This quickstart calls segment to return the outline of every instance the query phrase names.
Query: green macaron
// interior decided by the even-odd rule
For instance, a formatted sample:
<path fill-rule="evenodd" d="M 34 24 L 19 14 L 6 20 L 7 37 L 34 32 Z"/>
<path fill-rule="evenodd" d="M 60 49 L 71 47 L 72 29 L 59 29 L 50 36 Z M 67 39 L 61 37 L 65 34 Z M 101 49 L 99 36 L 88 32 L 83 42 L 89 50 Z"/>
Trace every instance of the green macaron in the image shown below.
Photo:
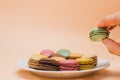
<path fill-rule="evenodd" d="M 69 56 L 71 52 L 69 50 L 65 49 L 61 49 L 56 52 L 56 53 L 61 55 L 65 57 L 65 58 L 69 58 L 67 57 Z"/>
<path fill-rule="evenodd" d="M 104 39 L 109 37 L 110 32 L 105 28 L 97 28 L 93 29 L 91 32 L 90 30 L 89 36 L 90 40 L 95 41 L 100 41 Z"/>

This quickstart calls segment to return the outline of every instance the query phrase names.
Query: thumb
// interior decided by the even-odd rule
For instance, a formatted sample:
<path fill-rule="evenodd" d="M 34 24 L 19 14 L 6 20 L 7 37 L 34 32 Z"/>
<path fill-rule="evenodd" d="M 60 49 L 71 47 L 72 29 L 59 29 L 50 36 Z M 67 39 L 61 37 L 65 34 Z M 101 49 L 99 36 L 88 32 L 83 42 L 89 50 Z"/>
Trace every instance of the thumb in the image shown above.
<path fill-rule="evenodd" d="M 105 45 L 110 53 L 115 54 L 120 56 L 120 44 L 109 38 L 107 38 L 103 40 L 104 45 Z"/>

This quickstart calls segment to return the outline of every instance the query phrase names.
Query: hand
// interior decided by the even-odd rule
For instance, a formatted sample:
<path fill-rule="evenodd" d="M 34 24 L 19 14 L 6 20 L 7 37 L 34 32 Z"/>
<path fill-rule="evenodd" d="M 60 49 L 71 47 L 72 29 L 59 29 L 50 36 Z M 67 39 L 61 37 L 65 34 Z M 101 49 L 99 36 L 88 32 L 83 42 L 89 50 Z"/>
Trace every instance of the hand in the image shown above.
<path fill-rule="evenodd" d="M 113 40 L 109 38 L 107 38 L 103 40 L 104 45 L 105 45 L 110 53 L 120 56 L 120 43 L 116 42 Z"/>
<path fill-rule="evenodd" d="M 109 30 L 111 30 L 117 26 L 120 25 L 120 12 L 116 13 L 115 13 L 106 17 L 97 24 L 98 27 L 105 27 Z M 118 55 L 120 56 L 120 43 L 117 42 L 109 38 L 105 39 L 104 38 L 103 42 L 107 48 L 109 52 L 113 54 Z"/>
<path fill-rule="evenodd" d="M 109 30 L 111 30 L 117 26 L 120 25 L 120 12 L 116 13 L 115 13 L 106 17 L 100 21 L 97 25 L 99 27 L 105 27 Z"/>

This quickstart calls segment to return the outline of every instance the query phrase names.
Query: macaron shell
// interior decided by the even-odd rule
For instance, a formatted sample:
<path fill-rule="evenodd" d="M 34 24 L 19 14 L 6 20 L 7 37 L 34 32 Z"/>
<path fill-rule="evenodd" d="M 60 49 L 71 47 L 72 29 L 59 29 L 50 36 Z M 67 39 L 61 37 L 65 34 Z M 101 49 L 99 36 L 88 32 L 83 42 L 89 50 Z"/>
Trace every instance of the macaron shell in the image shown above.
<path fill-rule="evenodd" d="M 65 71 L 74 70 L 78 70 L 80 68 L 78 67 L 68 67 L 60 66 L 60 71 Z"/>
<path fill-rule="evenodd" d="M 34 54 L 29 58 L 32 59 L 36 59 L 34 60 L 44 58 L 49 58 L 47 56 L 39 54 Z"/>
<path fill-rule="evenodd" d="M 54 53 L 56 54 L 51 54 L 50 58 L 51 57 L 61 57 L 65 58 L 65 57 L 59 54 Z"/>
<path fill-rule="evenodd" d="M 81 58 L 83 55 L 84 54 L 76 53 L 71 53 L 69 56 L 70 60 L 71 59 Z"/>
<path fill-rule="evenodd" d="M 55 52 L 51 50 L 47 49 L 43 50 L 39 53 L 41 54 L 49 57 L 53 54 L 55 54 Z"/>
<path fill-rule="evenodd" d="M 28 65 L 30 68 L 39 69 L 40 63 L 39 65 L 39 60 L 45 58 L 49 58 L 47 56 L 39 54 L 35 54 L 31 56 L 28 61 Z"/>
<path fill-rule="evenodd" d="M 95 28 L 94 30 L 90 31 L 89 36 L 90 40 L 95 41 L 100 41 L 108 37 L 109 37 L 109 33 L 111 33 L 105 28 Z"/>
<path fill-rule="evenodd" d="M 95 41 L 101 41 L 109 36 L 107 35 L 103 35 L 99 34 L 101 35 L 94 35 L 90 37 L 90 40 Z"/>
<path fill-rule="evenodd" d="M 51 59 L 53 59 L 59 62 L 60 61 L 65 60 L 65 58 L 61 57 L 51 57 Z"/>
<path fill-rule="evenodd" d="M 84 58 L 92 58 L 94 61 L 94 66 L 98 65 L 97 64 L 98 59 L 97 61 L 97 55 L 95 54 L 87 54 L 81 57 Z"/>
<path fill-rule="evenodd" d="M 95 61 L 91 58 L 80 58 L 75 60 L 79 62 L 79 64 L 93 64 L 94 62 Z"/>
<path fill-rule="evenodd" d="M 80 65 L 79 70 L 83 70 L 92 69 L 94 68 L 94 65 L 92 64 L 90 65 Z"/>
<path fill-rule="evenodd" d="M 64 60 L 59 62 L 59 67 L 61 71 L 68 70 L 78 70 L 79 68 L 79 63 L 75 60 Z"/>
<path fill-rule="evenodd" d="M 66 65 L 67 63 L 69 67 L 69 65 L 72 65 L 70 64 L 75 65 L 79 63 L 75 60 L 67 59 L 69 60 L 63 60 L 58 63 L 61 65 L 65 65 L 68 66 Z"/>
<path fill-rule="evenodd" d="M 70 54 L 71 52 L 69 50 L 65 49 L 61 49 L 56 52 L 56 53 L 61 55 L 67 58 Z"/>

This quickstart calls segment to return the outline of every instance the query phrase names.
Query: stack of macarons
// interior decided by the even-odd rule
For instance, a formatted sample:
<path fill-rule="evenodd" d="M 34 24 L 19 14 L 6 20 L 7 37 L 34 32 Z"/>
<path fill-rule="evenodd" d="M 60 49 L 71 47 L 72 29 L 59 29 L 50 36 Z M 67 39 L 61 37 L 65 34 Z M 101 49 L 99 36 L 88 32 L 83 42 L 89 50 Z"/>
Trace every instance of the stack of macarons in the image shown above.
<path fill-rule="evenodd" d="M 56 71 L 66 71 L 81 70 L 91 69 L 94 68 L 97 64 L 97 57 L 96 55 L 86 56 L 82 55 L 84 54 L 78 53 L 71 53 L 71 51 L 67 49 L 61 49 L 55 52 L 51 50 L 47 49 L 45 49 L 41 51 L 40 52 L 39 54 L 35 54 L 30 57 L 28 61 L 28 66 L 31 68 L 41 70 Z"/>

